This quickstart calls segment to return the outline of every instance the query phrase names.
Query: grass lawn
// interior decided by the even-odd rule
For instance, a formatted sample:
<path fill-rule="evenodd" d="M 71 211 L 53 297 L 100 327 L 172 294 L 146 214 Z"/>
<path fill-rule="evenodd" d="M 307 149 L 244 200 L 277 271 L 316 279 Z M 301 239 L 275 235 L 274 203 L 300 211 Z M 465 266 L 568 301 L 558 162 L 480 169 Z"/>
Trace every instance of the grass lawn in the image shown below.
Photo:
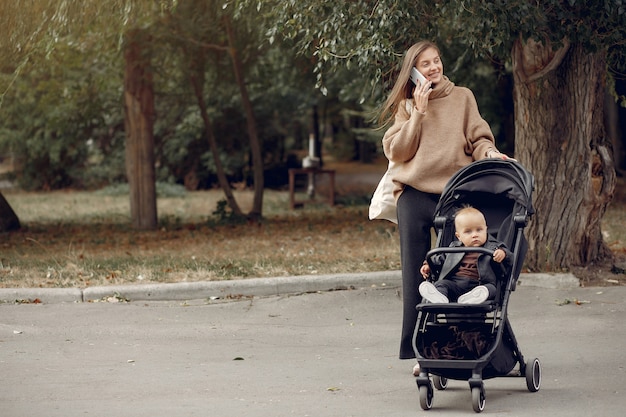
<path fill-rule="evenodd" d="M 159 197 L 157 203 L 159 226 L 157 231 L 136 231 L 129 228 L 129 199 L 127 194 L 118 195 L 99 192 L 62 191 L 35 193 L 8 191 L 2 193 L 20 218 L 23 230 L 2 234 L 0 256 L 0 287 L 83 287 L 99 285 L 236 279 L 245 278 L 358 272 L 399 269 L 399 247 L 396 226 L 386 221 L 369 221 L 367 217 L 367 198 L 374 188 L 368 183 L 346 186 L 338 178 L 337 191 L 337 204 L 333 209 L 322 203 L 307 205 L 300 209 L 289 210 L 289 191 L 266 191 L 264 195 L 264 221 L 260 224 L 221 224 L 212 215 L 223 195 L 219 190 L 187 192 L 171 197 Z M 253 196 L 251 191 L 236 191 L 236 197 L 244 212 L 249 212 Z M 379 178 L 382 174 L 376 166 L 361 174 Z M 323 183 L 318 185 L 320 201 L 327 189 Z"/>
<path fill-rule="evenodd" d="M 289 195 L 287 191 L 266 191 L 264 198 L 264 221 L 260 224 L 220 224 L 212 214 L 223 196 L 220 190 L 185 192 L 175 196 L 158 198 L 159 229 L 155 231 L 134 231 L 129 226 L 129 199 L 127 195 L 96 192 L 61 191 L 34 193 L 5 190 L 3 194 L 18 215 L 23 226 L 21 231 L 0 234 L 0 287 L 82 287 L 101 285 L 239 279 L 243 278 L 360 272 L 400 269 L 397 226 L 385 221 L 368 221 L 367 204 L 376 181 L 384 171 L 384 166 L 357 173 L 359 178 L 369 177 L 368 181 L 350 185 L 338 178 L 337 195 L 338 204 L 333 209 L 324 204 L 307 205 L 294 211 L 289 209 Z M 626 201 L 620 181 L 616 198 L 603 221 L 603 232 L 606 241 L 616 254 L 624 255 L 626 244 Z M 237 191 L 236 196 L 245 213 L 249 210 L 252 199 L 251 191 Z M 320 194 L 325 191 L 323 183 L 319 185 Z"/>

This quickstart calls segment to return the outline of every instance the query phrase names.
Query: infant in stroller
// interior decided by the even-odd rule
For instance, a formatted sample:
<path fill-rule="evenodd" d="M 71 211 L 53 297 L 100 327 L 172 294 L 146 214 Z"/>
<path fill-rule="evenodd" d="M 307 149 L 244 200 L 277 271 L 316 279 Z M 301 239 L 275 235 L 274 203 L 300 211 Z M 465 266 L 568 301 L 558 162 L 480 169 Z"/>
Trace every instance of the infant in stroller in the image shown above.
<path fill-rule="evenodd" d="M 462 304 L 479 304 L 496 296 L 496 274 L 491 263 L 501 264 L 506 269 L 511 268 L 513 256 L 504 243 L 498 241 L 489 234 L 485 218 L 481 211 L 470 206 L 465 206 L 457 211 L 454 218 L 455 235 L 458 240 L 452 242 L 449 247 L 483 247 L 493 251 L 492 257 L 483 253 L 474 252 L 456 253 L 444 253 L 430 257 L 430 263 L 436 270 L 432 271 L 428 261 L 424 261 L 420 271 L 424 278 L 428 279 L 431 273 L 436 274 L 440 279 L 433 284 L 429 281 L 424 281 L 419 287 L 419 291 L 423 298 L 432 303 L 447 303 L 452 300 Z"/>

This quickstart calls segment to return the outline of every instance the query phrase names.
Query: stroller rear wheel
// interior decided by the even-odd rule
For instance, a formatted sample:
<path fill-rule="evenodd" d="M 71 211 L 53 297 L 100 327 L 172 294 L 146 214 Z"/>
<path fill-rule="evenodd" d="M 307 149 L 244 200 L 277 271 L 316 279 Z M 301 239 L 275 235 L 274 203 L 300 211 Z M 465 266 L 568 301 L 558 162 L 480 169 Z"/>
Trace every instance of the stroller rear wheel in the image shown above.
<path fill-rule="evenodd" d="M 448 387 L 448 382 L 447 378 L 442 376 L 435 375 L 434 374 L 433 379 L 434 388 L 438 390 L 444 390 Z"/>
<path fill-rule="evenodd" d="M 432 408 L 433 400 L 433 390 L 431 386 L 427 385 L 419 386 L 419 393 L 420 405 L 423 410 L 429 410 Z"/>
<path fill-rule="evenodd" d="M 540 362 L 536 357 L 534 359 L 526 363 L 525 368 L 525 375 L 527 387 L 530 392 L 536 392 L 540 389 L 541 381 L 541 366 Z"/>

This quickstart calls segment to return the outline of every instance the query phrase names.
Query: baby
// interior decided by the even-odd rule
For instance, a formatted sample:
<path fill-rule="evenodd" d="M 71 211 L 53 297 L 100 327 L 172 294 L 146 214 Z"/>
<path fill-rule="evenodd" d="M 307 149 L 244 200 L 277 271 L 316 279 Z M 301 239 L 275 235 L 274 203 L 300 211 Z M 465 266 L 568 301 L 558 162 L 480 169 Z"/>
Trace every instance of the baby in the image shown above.
<path fill-rule="evenodd" d="M 419 287 L 419 291 L 423 298 L 432 303 L 447 303 L 451 300 L 466 304 L 478 304 L 495 297 L 496 293 L 496 275 L 492 268 L 491 262 L 501 263 L 505 261 L 505 266 L 510 267 L 512 254 L 503 243 L 496 240 L 487 233 L 487 225 L 483 214 L 478 210 L 472 207 L 464 207 L 457 212 L 455 218 L 455 236 L 460 240 L 454 242 L 449 246 L 482 247 L 493 250 L 493 257 L 483 254 L 474 252 L 460 253 L 447 253 L 433 256 L 431 262 L 441 269 L 438 280 L 434 284 L 428 281 L 421 283 Z M 425 260 L 420 270 L 423 278 L 427 279 L 431 271 L 430 267 Z"/>

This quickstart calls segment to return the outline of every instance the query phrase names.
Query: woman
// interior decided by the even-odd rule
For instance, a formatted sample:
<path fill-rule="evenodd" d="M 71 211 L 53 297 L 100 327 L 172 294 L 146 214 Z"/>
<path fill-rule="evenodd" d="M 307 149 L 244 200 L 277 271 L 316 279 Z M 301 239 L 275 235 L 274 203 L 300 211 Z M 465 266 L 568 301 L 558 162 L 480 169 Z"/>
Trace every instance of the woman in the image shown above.
<path fill-rule="evenodd" d="M 395 184 L 394 195 L 396 199 L 400 242 L 403 289 L 403 319 L 399 359 L 411 359 L 416 357 L 411 344 L 417 317 L 415 306 L 422 301 L 417 288 L 423 280 L 420 273 L 422 262 L 431 246 L 431 230 L 435 207 L 447 182 L 455 172 L 474 161 L 486 158 L 508 158 L 496 149 L 492 132 L 488 124 L 481 116 L 473 93 L 467 88 L 455 86 L 443 73 L 443 65 L 438 47 L 433 42 L 421 41 L 407 49 L 397 81 L 382 108 L 379 120 L 383 126 L 393 123 L 383 136 L 383 147 L 386 157 L 397 164 L 392 178 Z M 426 82 L 416 86 L 410 79 L 410 73 L 413 66 L 426 77 Z M 413 374 L 419 374 L 419 365 L 414 365 Z"/>

